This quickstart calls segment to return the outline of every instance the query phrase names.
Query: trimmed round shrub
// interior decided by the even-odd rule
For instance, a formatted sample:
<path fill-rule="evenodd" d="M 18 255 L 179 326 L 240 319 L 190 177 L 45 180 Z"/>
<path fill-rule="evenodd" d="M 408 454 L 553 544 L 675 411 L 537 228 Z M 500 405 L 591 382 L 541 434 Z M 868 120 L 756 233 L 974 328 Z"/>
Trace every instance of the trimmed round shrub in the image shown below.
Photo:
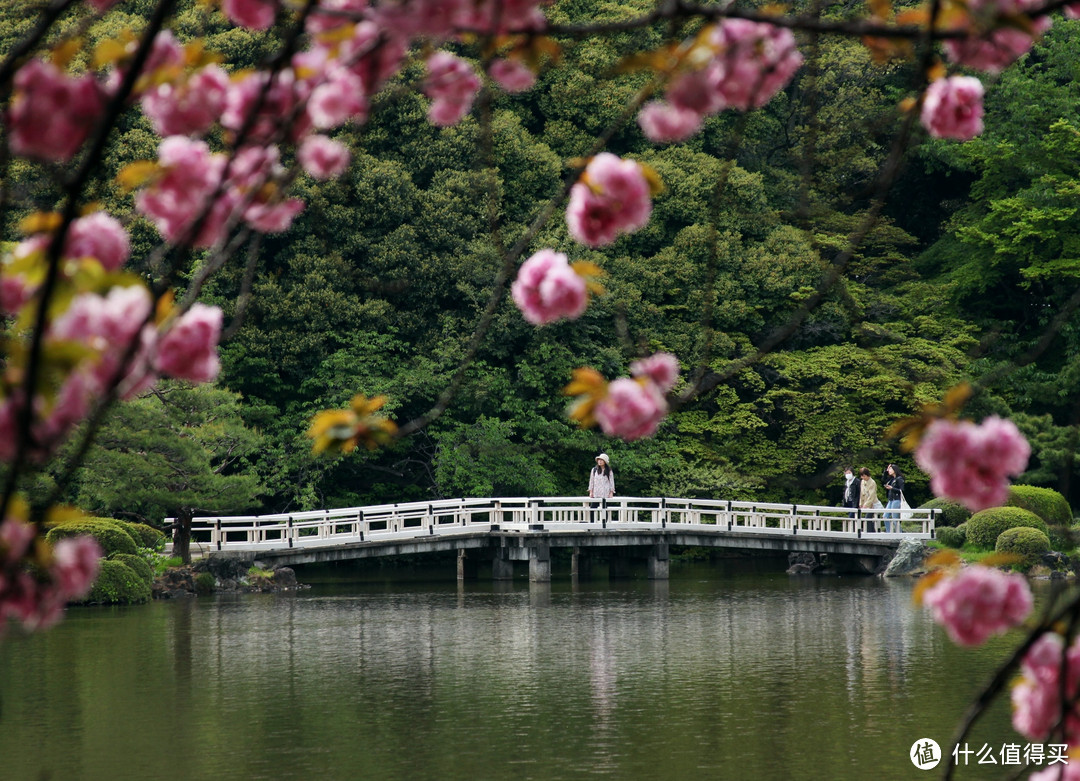
<path fill-rule="evenodd" d="M 163 532 L 147 524 L 130 522 L 124 522 L 123 526 L 135 539 L 137 544 L 141 547 L 153 550 L 158 550 L 162 545 L 166 537 Z"/>
<path fill-rule="evenodd" d="M 61 524 L 49 530 L 45 539 L 51 544 L 65 538 L 85 535 L 92 536 L 97 540 L 106 556 L 116 553 L 136 554 L 136 542 L 126 530 L 110 519 L 90 518 Z"/>
<path fill-rule="evenodd" d="M 935 528 L 935 536 L 938 541 L 947 547 L 959 549 L 963 546 L 966 540 L 966 528 L 945 526 Z"/>
<path fill-rule="evenodd" d="M 83 604 L 131 604 L 149 601 L 151 594 L 150 585 L 133 569 L 124 562 L 106 559 L 101 562 L 101 568 L 97 579 L 88 596 L 83 600 Z"/>
<path fill-rule="evenodd" d="M 995 507 L 973 514 L 966 524 L 967 541 L 976 546 L 991 549 L 995 548 L 998 536 L 1008 529 L 1019 527 L 1036 528 L 1049 538 L 1049 530 L 1045 522 L 1032 512 L 1016 507 Z"/>
<path fill-rule="evenodd" d="M 966 522 L 971 516 L 971 511 L 961 504 L 945 498 L 934 498 L 920 505 L 919 509 L 935 508 L 941 511 L 935 515 L 936 527 L 956 527 Z"/>
<path fill-rule="evenodd" d="M 145 559 L 138 555 L 122 553 L 115 553 L 108 558 L 111 560 L 118 561 L 127 565 L 142 577 L 147 583 L 152 585 L 154 577 L 153 571 L 150 565 Z"/>
<path fill-rule="evenodd" d="M 1044 520 L 1048 525 L 1070 527 L 1073 521 L 1073 515 L 1070 505 L 1062 494 L 1052 489 L 1026 485 L 1015 485 L 1010 487 L 1009 494 L 1006 506 L 1020 507 L 1034 513 Z"/>
<path fill-rule="evenodd" d="M 1037 529 L 1024 527 L 1015 527 L 1004 531 L 999 536 L 996 543 L 995 550 L 1000 553 L 1010 553 L 1022 556 L 1030 561 L 1050 551 L 1050 541 L 1046 534 Z"/>

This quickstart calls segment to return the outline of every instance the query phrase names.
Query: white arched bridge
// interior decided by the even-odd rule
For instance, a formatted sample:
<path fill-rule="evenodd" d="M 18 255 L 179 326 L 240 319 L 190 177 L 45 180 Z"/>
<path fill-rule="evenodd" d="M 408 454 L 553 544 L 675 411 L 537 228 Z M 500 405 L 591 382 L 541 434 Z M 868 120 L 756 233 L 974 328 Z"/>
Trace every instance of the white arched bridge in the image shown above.
<path fill-rule="evenodd" d="M 490 560 L 494 579 L 512 578 L 514 561 L 528 561 L 532 581 L 551 580 L 551 549 L 571 548 L 573 574 L 588 562 L 588 554 L 602 550 L 614 566 L 632 556 L 647 558 L 649 577 L 667 578 L 669 546 L 698 546 L 750 551 L 823 553 L 852 571 L 872 571 L 884 556 L 891 555 L 902 539 L 928 539 L 934 536 L 936 511 L 932 509 L 904 510 L 898 519 L 885 519 L 886 510 L 852 510 L 823 506 L 699 499 L 622 497 L 600 500 L 578 497 L 526 497 L 440 500 L 256 516 L 197 517 L 192 520 L 191 550 L 194 556 L 230 556 L 281 566 L 457 550 L 459 577 L 469 577 L 479 560 Z M 885 529 L 887 522 L 903 526 L 901 531 Z"/>

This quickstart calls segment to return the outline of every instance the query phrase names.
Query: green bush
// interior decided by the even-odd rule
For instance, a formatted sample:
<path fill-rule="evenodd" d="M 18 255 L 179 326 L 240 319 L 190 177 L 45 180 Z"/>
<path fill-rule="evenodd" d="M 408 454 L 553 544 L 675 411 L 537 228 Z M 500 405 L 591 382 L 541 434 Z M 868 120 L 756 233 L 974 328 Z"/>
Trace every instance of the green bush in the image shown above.
<path fill-rule="evenodd" d="M 1010 553 L 1020 555 L 1030 561 L 1050 551 L 1050 541 L 1046 534 L 1034 528 L 1016 527 L 1003 531 L 999 536 L 996 543 L 995 550 L 1000 553 Z"/>
<path fill-rule="evenodd" d="M 101 563 L 101 568 L 97 579 L 88 596 L 82 601 L 86 604 L 131 604 L 149 601 L 151 594 L 150 584 L 125 562 L 105 559 Z"/>
<path fill-rule="evenodd" d="M 150 565 L 142 556 L 122 553 L 115 553 L 110 556 L 108 560 L 117 561 L 125 564 L 131 568 L 145 580 L 148 585 L 152 585 L 154 577 L 153 571 Z"/>
<path fill-rule="evenodd" d="M 196 592 L 202 594 L 212 593 L 216 587 L 216 581 L 214 575 L 209 572 L 202 572 L 195 576 L 195 584 Z"/>
<path fill-rule="evenodd" d="M 163 532 L 151 526 L 142 523 L 122 522 L 122 527 L 132 535 L 140 547 L 147 548 L 153 550 L 161 550 L 165 541 L 165 536 Z"/>
<path fill-rule="evenodd" d="M 991 549 L 995 548 L 998 536 L 1008 529 L 1019 527 L 1036 528 L 1049 538 L 1049 530 L 1046 523 L 1034 513 L 1018 507 L 995 507 L 978 512 L 971 516 L 966 525 L 967 541 L 977 547 Z"/>
<path fill-rule="evenodd" d="M 135 554 L 137 546 L 135 541 L 128 532 L 115 522 L 110 519 L 94 518 L 89 518 L 62 524 L 50 529 L 45 538 L 51 545 L 64 538 L 87 535 L 92 536 L 97 540 L 106 556 L 116 553 Z"/>
<path fill-rule="evenodd" d="M 1073 521 L 1073 517 L 1071 507 L 1063 495 L 1051 489 L 1025 485 L 1016 485 L 1011 487 L 1006 505 L 1026 509 L 1036 514 L 1046 522 L 1049 528 L 1049 537 L 1053 550 L 1072 550 L 1076 544 L 1076 537 L 1070 532 Z"/>
<path fill-rule="evenodd" d="M 966 527 L 956 527 L 944 526 L 935 528 L 935 535 L 937 540 L 947 547 L 959 549 L 963 546 L 966 541 Z"/>
<path fill-rule="evenodd" d="M 964 523 L 970 518 L 972 513 L 967 508 L 960 504 L 944 498 L 935 498 L 919 506 L 919 509 L 935 508 L 941 511 L 935 515 L 936 527 L 956 527 Z"/>
<path fill-rule="evenodd" d="M 1034 513 L 1044 520 L 1050 526 L 1059 526 L 1070 527 L 1073 522 L 1073 515 L 1070 505 L 1062 494 L 1052 489 L 1026 485 L 1015 485 L 1010 487 L 1009 494 L 1006 506 L 1020 507 Z"/>

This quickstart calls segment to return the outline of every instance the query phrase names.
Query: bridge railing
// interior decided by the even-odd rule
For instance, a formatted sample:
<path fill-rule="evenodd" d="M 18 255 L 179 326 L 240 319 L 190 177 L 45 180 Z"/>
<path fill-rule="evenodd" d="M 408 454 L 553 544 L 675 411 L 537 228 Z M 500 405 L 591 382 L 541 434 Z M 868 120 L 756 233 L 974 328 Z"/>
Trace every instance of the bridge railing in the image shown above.
<path fill-rule="evenodd" d="M 198 517 L 192 520 L 192 543 L 203 550 L 253 551 L 331 545 L 499 529 L 509 531 L 580 531 L 611 528 L 626 530 L 675 526 L 717 532 L 815 534 L 824 536 L 889 538 L 901 536 L 894 527 L 888 530 L 884 523 L 901 522 L 903 536 L 933 537 L 936 510 L 849 510 L 838 507 L 703 499 L 624 497 L 600 500 L 583 497 L 516 497 L 438 500 L 256 516 Z M 899 519 L 887 519 L 888 514 L 900 515 Z"/>

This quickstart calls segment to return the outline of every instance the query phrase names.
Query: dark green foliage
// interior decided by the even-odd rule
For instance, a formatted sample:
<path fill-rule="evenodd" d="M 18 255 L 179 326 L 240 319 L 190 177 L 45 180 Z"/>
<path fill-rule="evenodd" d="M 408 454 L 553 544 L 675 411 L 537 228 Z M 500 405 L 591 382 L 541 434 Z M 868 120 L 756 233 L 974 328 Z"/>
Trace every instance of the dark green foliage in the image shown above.
<path fill-rule="evenodd" d="M 151 598 L 151 591 L 149 582 L 125 562 L 107 559 L 102 561 L 98 578 L 87 597 L 83 600 L 83 604 L 132 604 L 146 602 Z"/>
<path fill-rule="evenodd" d="M 121 562 L 129 567 L 133 570 L 149 584 L 152 584 L 154 575 L 153 571 L 149 563 L 142 557 L 138 555 L 119 553 L 113 553 L 108 560 Z"/>
<path fill-rule="evenodd" d="M 960 549 L 966 542 L 966 527 L 939 526 L 935 530 L 935 536 L 937 540 L 947 547 Z"/>
<path fill-rule="evenodd" d="M 1009 528 L 1026 527 L 1037 529 L 1049 538 L 1049 530 L 1045 522 L 1035 514 L 1021 508 L 1013 507 L 997 507 L 981 511 L 972 515 L 966 526 L 967 541 L 980 548 L 993 549 L 1000 534 Z"/>
<path fill-rule="evenodd" d="M 195 576 L 194 582 L 197 593 L 202 594 L 208 594 L 213 592 L 216 588 L 216 580 L 213 574 L 209 572 L 201 572 Z"/>
<path fill-rule="evenodd" d="M 140 523 L 126 523 L 124 527 L 130 533 L 138 534 L 137 541 L 141 547 L 153 550 L 159 550 L 163 547 L 165 540 L 165 534 L 160 530 L 146 524 Z"/>
<path fill-rule="evenodd" d="M 971 511 L 959 503 L 943 498 L 937 497 L 920 505 L 920 509 L 935 508 L 941 511 L 935 515 L 936 524 L 937 528 L 946 527 L 956 527 L 966 522 L 972 515 Z"/>
<path fill-rule="evenodd" d="M 1011 553 L 1025 557 L 1029 562 L 1039 556 L 1051 550 L 1050 541 L 1046 534 L 1036 528 L 1017 527 L 1004 530 L 999 536 L 994 549 L 1000 553 Z"/>
<path fill-rule="evenodd" d="M 1063 495 L 1058 492 L 1048 488 L 1025 485 L 1015 485 L 1010 488 L 1007 506 L 1021 507 L 1034 513 L 1044 520 L 1050 526 L 1057 526 L 1070 527 L 1073 522 L 1073 514 L 1068 502 Z"/>
<path fill-rule="evenodd" d="M 115 553 L 136 554 L 137 543 L 127 531 L 111 519 L 97 518 L 91 518 L 82 520 L 65 523 L 50 529 L 46 536 L 47 542 L 54 543 L 65 538 L 87 535 L 95 537 L 107 557 Z"/>

